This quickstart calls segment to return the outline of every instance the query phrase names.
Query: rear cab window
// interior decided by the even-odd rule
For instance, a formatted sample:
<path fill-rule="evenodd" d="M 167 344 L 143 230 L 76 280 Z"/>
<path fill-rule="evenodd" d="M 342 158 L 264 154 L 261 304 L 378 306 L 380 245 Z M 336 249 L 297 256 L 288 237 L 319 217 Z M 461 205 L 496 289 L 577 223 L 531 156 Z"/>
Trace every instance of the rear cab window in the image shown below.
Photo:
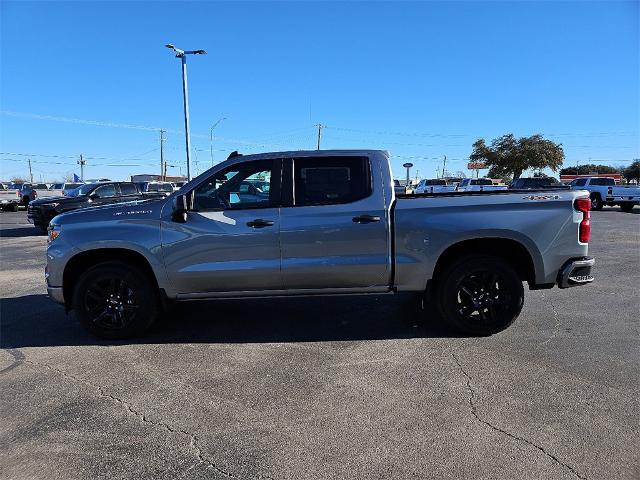
<path fill-rule="evenodd" d="M 293 202 L 294 206 L 332 205 L 349 203 L 366 198 L 372 193 L 372 187 L 369 158 L 365 157 L 319 157 L 297 158 L 293 159 Z"/>

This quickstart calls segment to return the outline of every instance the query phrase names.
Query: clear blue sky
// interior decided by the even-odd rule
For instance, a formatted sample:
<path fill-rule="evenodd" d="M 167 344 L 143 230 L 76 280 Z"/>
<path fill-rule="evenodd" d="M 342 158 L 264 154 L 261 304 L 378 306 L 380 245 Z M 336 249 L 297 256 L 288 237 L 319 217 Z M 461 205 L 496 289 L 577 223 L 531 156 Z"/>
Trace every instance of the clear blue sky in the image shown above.
<path fill-rule="evenodd" d="M 639 155 L 639 2 L 361 3 L 297 2 L 219 3 L 97 2 L 0 2 L 1 13 L 0 179 L 27 174 L 26 159 L 31 157 L 36 178 L 55 179 L 67 172 L 79 172 L 75 160 L 81 152 L 87 157 L 86 177 L 126 178 L 130 173 L 159 172 L 158 131 L 61 121 L 59 117 L 169 129 L 165 150 L 176 174 L 184 161 L 180 64 L 163 45 L 169 41 L 184 49 L 206 49 L 209 55 L 189 58 L 191 122 L 198 171 L 210 165 L 209 127 L 221 117 L 228 117 L 215 129 L 215 160 L 221 160 L 234 149 L 246 152 L 315 148 L 315 123 L 324 123 L 322 148 L 384 148 L 392 151 L 394 171 L 400 177 L 402 162 L 412 161 L 422 177 L 433 177 L 443 155 L 448 155 L 450 171 L 464 171 L 473 140 L 481 136 L 489 140 L 510 131 L 519 136 L 540 133 L 564 144 L 567 163 L 594 161 L 618 166 Z"/>

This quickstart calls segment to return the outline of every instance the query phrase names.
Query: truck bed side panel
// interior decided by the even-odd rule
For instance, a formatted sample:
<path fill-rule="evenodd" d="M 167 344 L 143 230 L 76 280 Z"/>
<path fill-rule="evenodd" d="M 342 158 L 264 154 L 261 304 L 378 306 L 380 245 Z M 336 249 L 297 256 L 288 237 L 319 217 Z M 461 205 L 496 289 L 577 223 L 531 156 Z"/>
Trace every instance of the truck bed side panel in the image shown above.
<path fill-rule="evenodd" d="M 533 261 L 536 284 L 555 283 L 558 270 L 567 259 L 586 255 L 587 245 L 578 244 L 578 227 L 582 216 L 572 208 L 574 198 L 585 196 L 587 192 L 554 191 L 541 194 L 492 194 L 467 196 L 419 198 L 401 198 L 397 200 L 395 213 L 396 285 L 400 291 L 422 291 L 432 276 L 438 258 L 449 247 L 461 241 L 483 238 L 502 238 L 514 240 L 522 244 L 529 252 Z"/>

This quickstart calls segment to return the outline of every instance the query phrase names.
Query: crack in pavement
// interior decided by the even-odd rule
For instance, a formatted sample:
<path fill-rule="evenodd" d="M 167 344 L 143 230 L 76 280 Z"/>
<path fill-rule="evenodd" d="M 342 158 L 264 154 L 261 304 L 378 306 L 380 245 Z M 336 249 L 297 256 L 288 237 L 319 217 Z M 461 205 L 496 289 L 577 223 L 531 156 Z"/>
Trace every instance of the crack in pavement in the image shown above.
<path fill-rule="evenodd" d="M 547 300 L 551 307 L 555 323 L 553 331 L 549 338 L 538 345 L 544 345 L 548 343 L 557 336 L 560 327 L 560 323 L 559 314 L 556 308 L 551 299 L 546 297 L 544 293 L 541 293 L 543 300 Z"/>
<path fill-rule="evenodd" d="M 466 377 L 466 386 L 469 393 L 469 398 L 468 402 L 470 407 L 470 411 L 477 421 L 497 432 L 498 432 L 518 441 L 525 443 L 535 448 L 540 451 L 556 463 L 571 472 L 578 478 L 582 480 L 586 480 L 587 477 L 583 476 L 571 466 L 563 462 L 554 455 L 548 452 L 544 447 L 540 446 L 525 438 L 518 436 L 498 427 L 483 419 L 478 414 L 475 402 L 476 394 L 471 384 L 472 379 L 462 366 L 456 354 L 452 353 L 452 356 L 460 371 Z"/>
<path fill-rule="evenodd" d="M 176 428 L 166 423 L 155 421 L 150 419 L 143 413 L 132 407 L 128 402 L 105 391 L 103 387 L 79 378 L 64 371 L 46 364 L 27 360 L 24 355 L 20 352 L 22 356 L 20 363 L 22 362 L 45 368 L 58 374 L 76 383 L 84 384 L 97 391 L 98 396 L 109 399 L 119 404 L 125 408 L 127 412 L 137 417 L 142 423 L 146 423 L 161 428 L 170 433 L 175 434 L 181 434 L 185 436 L 189 439 L 189 450 L 193 452 L 198 461 L 191 467 L 188 470 L 200 464 L 205 464 L 208 468 L 212 468 L 218 473 L 228 478 L 235 478 L 235 475 L 226 471 L 210 460 L 206 457 L 199 445 L 199 441 L 196 435 L 185 430 Z"/>

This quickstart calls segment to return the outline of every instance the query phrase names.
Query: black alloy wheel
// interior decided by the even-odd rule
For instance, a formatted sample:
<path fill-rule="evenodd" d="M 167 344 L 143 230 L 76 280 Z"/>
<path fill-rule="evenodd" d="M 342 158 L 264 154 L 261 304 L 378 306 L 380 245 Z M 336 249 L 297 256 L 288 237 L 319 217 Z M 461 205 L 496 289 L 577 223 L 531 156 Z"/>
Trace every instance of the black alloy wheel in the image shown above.
<path fill-rule="evenodd" d="M 457 329 L 467 334 L 485 336 L 504 330 L 517 318 L 523 306 L 524 292 L 522 281 L 512 267 L 500 258 L 481 255 L 465 257 L 455 262 L 445 270 L 439 280 L 439 287 L 436 294 L 438 307 L 442 317 Z"/>
<path fill-rule="evenodd" d="M 141 334 L 154 322 L 158 314 L 158 298 L 157 289 L 148 276 L 135 267 L 119 262 L 105 262 L 91 268 L 81 276 L 77 283 L 72 300 L 74 310 L 81 324 L 91 333 L 102 338 L 113 339 L 124 338 Z"/>

